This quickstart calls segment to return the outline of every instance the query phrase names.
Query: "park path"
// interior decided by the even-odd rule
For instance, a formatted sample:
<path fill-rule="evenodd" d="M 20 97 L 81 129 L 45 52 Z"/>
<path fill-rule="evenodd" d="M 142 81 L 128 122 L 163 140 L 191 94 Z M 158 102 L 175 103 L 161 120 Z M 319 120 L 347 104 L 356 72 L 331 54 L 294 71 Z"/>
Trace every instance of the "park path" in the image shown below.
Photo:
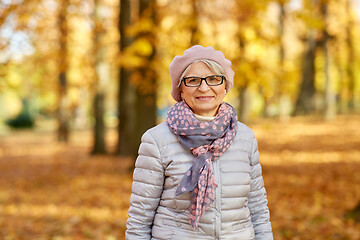
<path fill-rule="evenodd" d="M 106 240 L 124 239 L 124 234 L 130 195 L 133 161 L 115 156 L 89 156 L 92 136 L 90 131 L 74 131 L 69 144 L 59 144 L 52 133 L 45 131 L 17 131 L 0 138 L 0 239 L 9 240 L 79 240 L 87 239 Z M 292 118 L 284 123 L 274 120 L 260 120 L 250 125 L 257 136 L 263 169 L 263 175 L 267 190 L 275 239 L 302 239 L 360 239 L 360 224 L 347 217 L 346 213 L 355 206 L 360 199 L 360 134 L 359 128 L 360 116 L 340 116 L 335 120 L 327 123 L 315 118 Z M 108 135 L 108 141 L 113 148 L 116 138 L 114 132 L 110 131 Z"/>

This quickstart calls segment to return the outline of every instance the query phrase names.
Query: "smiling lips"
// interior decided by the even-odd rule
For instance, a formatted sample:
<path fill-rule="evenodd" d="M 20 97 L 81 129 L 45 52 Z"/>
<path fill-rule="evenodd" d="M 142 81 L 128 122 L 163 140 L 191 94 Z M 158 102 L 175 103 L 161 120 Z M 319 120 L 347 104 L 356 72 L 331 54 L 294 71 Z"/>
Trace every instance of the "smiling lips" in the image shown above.
<path fill-rule="evenodd" d="M 200 96 L 195 98 L 198 100 L 201 101 L 208 101 L 213 99 L 215 97 L 211 96 Z"/>

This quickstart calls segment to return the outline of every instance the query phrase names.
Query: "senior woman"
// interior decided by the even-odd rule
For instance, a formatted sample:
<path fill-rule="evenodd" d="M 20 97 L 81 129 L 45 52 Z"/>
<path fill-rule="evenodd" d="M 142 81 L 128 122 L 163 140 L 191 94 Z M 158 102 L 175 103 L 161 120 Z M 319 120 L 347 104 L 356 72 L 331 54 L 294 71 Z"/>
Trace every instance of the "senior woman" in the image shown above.
<path fill-rule="evenodd" d="M 196 45 L 186 50 L 182 56 L 176 56 L 169 67 L 172 84 L 172 96 L 177 102 L 168 110 L 166 122 L 148 130 L 143 136 L 135 166 L 126 235 L 126 239 L 173 239 L 177 240 L 196 239 L 231 239 L 242 240 L 257 239 L 262 240 L 273 239 L 265 190 L 262 176 L 257 142 L 251 129 L 237 121 L 236 110 L 229 104 L 222 101 L 233 84 L 234 73 L 231 67 L 231 62 L 224 57 L 223 53 L 212 48 Z"/>

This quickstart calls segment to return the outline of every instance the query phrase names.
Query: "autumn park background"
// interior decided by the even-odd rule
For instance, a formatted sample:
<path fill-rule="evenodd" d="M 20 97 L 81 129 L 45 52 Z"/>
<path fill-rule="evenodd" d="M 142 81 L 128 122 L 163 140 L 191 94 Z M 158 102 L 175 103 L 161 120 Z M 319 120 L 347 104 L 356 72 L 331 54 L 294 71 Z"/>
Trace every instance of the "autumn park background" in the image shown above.
<path fill-rule="evenodd" d="M 225 99 L 237 108 L 239 119 L 253 129 L 258 139 L 274 234 L 275 239 L 360 239 L 360 46 L 360 1 L 354 0 L 139 0 L 0 0 L 0 240 L 108 240 L 123 239 L 131 189 L 132 171 L 140 138 L 145 130 L 164 120 L 167 109 L 173 104 L 168 66 L 173 57 L 193 45 L 213 46 L 232 61 L 235 73 L 235 86 Z"/>

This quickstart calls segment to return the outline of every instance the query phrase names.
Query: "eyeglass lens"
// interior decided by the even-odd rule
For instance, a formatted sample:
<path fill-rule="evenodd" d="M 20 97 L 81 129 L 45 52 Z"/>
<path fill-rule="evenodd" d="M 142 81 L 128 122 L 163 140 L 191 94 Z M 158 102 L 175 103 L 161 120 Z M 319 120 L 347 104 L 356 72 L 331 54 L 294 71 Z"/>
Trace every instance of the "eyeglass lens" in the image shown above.
<path fill-rule="evenodd" d="M 196 77 L 190 77 L 184 78 L 184 82 L 186 86 L 200 86 L 202 82 L 202 80 L 205 80 L 206 84 L 210 86 L 214 86 L 222 84 L 223 80 L 223 76 L 219 75 L 215 75 L 213 76 L 208 76 L 204 78 Z"/>

